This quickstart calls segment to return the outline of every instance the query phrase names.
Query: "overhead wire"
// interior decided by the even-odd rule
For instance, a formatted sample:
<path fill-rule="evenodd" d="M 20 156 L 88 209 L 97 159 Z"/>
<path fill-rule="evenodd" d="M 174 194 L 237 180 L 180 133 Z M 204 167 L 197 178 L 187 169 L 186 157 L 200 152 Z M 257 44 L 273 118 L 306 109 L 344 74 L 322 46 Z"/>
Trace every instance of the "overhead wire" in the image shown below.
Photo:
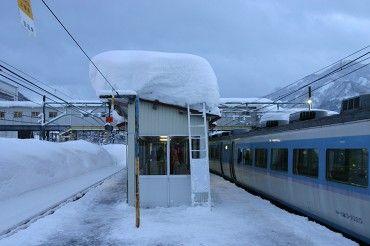
<path fill-rule="evenodd" d="M 9 72 L 26 82 L 34 86 L 40 90 L 46 93 L 68 105 L 80 111 L 92 116 L 92 118 L 98 118 L 101 122 L 102 120 L 102 119 L 98 117 L 75 105 L 56 95 L 55 95 L 44 88 L 43 88 L 31 81 L 16 73 L 10 69 L 5 67 L 4 66 L 0 64 L 0 71 L 3 71 L 4 73 L 4 69 Z M 43 94 L 32 89 L 20 83 L 10 79 L 12 81 L 17 84 L 22 86 L 40 95 L 44 95 Z M 57 103 L 61 103 L 53 99 L 49 96 L 47 98 Z M 5 76 L 0 74 L 1 76 L 5 77 Z"/>
<path fill-rule="evenodd" d="M 49 11 L 68 35 L 74 42 L 86 57 L 95 68 L 98 72 L 104 79 L 106 82 L 117 95 L 119 95 L 118 91 L 114 88 L 112 84 L 107 78 L 101 71 L 95 63 L 90 57 L 87 53 L 79 43 L 73 36 L 71 33 L 57 16 L 54 12 L 48 5 L 44 0 L 41 0 L 44 5 Z"/>
<path fill-rule="evenodd" d="M 321 80 L 339 72 L 349 68 L 355 65 L 359 64 L 363 61 L 368 60 L 370 57 L 367 57 L 363 59 L 360 59 L 370 54 L 370 52 L 367 52 L 358 57 L 353 59 L 345 64 L 340 66 L 324 75 L 323 75 L 316 79 L 310 82 L 303 85 L 298 88 L 283 95 L 275 99 L 274 102 L 276 102 L 294 94 L 307 87 Z M 259 107 L 258 111 L 265 108 L 269 106 L 270 105 L 266 105 L 260 108 Z M 308 93 L 304 93 L 303 95 L 307 94 Z M 288 103 L 292 101 L 291 99 Z M 284 102 L 281 103 L 284 104 Z M 357 68 L 356 71 L 358 70 Z"/>
<path fill-rule="evenodd" d="M 307 77 L 311 75 L 315 74 L 331 67 L 338 63 L 339 63 L 348 58 L 360 52 L 369 48 L 370 46 L 370 45 L 367 45 L 363 47 L 342 58 L 332 63 L 321 68 L 320 69 L 313 72 L 283 87 L 278 89 L 278 90 L 268 94 L 262 97 L 269 97 L 274 94 L 275 94 L 280 91 L 284 90 L 293 85 L 301 81 Z"/>
<path fill-rule="evenodd" d="M 365 64 L 345 74 L 339 77 L 334 79 L 327 82 L 322 85 L 312 89 L 312 92 L 317 90 L 329 84 L 334 82 L 355 72 L 369 65 L 370 63 L 366 63 L 368 64 Z M 291 102 L 298 99 L 299 98 L 304 96 L 308 94 L 307 93 L 303 93 L 287 102 Z"/>

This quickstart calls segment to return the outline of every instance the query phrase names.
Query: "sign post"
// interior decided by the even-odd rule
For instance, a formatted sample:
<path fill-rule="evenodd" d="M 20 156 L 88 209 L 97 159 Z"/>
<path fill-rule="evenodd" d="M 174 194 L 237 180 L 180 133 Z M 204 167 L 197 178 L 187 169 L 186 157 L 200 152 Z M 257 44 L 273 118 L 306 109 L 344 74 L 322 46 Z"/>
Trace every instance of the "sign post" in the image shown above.
<path fill-rule="evenodd" d="M 35 36 L 36 35 L 34 22 L 31 4 L 31 0 L 17 0 L 20 14 L 21 22 L 24 27 L 28 32 L 30 34 L 33 36 Z"/>

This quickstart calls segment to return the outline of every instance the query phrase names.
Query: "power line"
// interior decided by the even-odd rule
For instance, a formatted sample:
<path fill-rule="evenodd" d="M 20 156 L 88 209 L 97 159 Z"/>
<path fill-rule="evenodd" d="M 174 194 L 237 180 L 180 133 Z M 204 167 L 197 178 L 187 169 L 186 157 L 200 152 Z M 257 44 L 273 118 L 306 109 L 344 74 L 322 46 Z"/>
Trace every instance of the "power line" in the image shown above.
<path fill-rule="evenodd" d="M 67 94 L 61 91 L 56 89 L 49 85 L 41 81 L 28 73 L 27 73 L 20 69 L 16 67 L 15 66 L 8 63 L 3 60 L 0 59 L 0 63 L 1 62 L 23 74 L 36 81 L 37 82 L 42 84 L 55 91 L 56 92 L 60 92 L 58 93 L 62 94 L 67 97 L 73 100 L 75 100 L 74 98 Z"/>
<path fill-rule="evenodd" d="M 0 74 L 0 76 L 1 76 L 23 87 L 41 96 L 43 96 L 44 95 L 40 93 L 18 82 L 2 74 Z M 94 117 L 91 117 L 95 122 L 99 124 L 103 122 L 100 118 L 91 114 L 87 112 L 90 115 Z M 50 106 L 45 105 L 46 108 L 52 109 L 57 111 L 63 114 L 64 112 L 56 108 L 49 105 Z M 79 117 L 83 120 L 90 124 L 92 123 L 88 121 L 88 120 L 82 117 Z M 43 107 L 43 105 L 39 103 L 32 101 L 34 103 Z M 53 101 L 57 103 L 56 101 L 51 98 L 46 96 L 48 99 Z M 102 121 L 102 122 L 99 122 L 99 121 L 95 119 L 95 117 Z M 2 70 L 0 69 L 0 71 L 4 71 Z M 12 76 L 13 78 L 15 77 L 13 76 Z"/>
<path fill-rule="evenodd" d="M 278 97 L 279 98 L 274 100 L 277 101 L 287 97 L 287 96 L 291 95 L 296 92 L 309 86 L 321 80 L 342 70 L 348 68 L 347 66 L 352 63 L 369 54 L 370 52 L 368 52 L 356 58 L 341 66 L 326 74 L 304 85 L 299 87 L 299 88 L 292 91 L 282 96 Z"/>
<path fill-rule="evenodd" d="M 315 91 L 325 86 L 338 80 L 363 68 L 369 65 L 370 63 L 366 63 L 368 64 L 365 64 L 345 74 L 339 77 L 329 81 L 320 86 L 319 86 L 315 88 L 311 90 L 314 91 Z M 291 102 L 297 99 L 306 95 L 308 93 L 304 93 L 294 98 L 287 102 Z"/>
<path fill-rule="evenodd" d="M 119 94 L 117 91 L 109 81 L 106 77 L 92 60 L 85 50 L 82 47 L 78 42 L 72 35 L 69 31 L 61 21 L 51 9 L 46 3 L 44 0 L 41 0 L 42 2 L 49 11 L 53 16 L 66 32 L 69 36 L 79 48 L 91 63 L 99 73 L 109 85 L 116 94 L 119 95 Z"/>
<path fill-rule="evenodd" d="M 329 76 L 339 72 L 343 70 L 347 69 L 355 65 L 361 63 L 359 62 L 364 61 L 370 58 L 370 57 L 365 58 L 361 60 L 360 59 L 370 54 L 370 52 L 368 52 L 354 59 L 326 74 L 302 86 L 275 99 L 274 98 L 274 102 L 278 101 L 287 97 L 311 85 Z M 258 109 L 259 110 L 260 110 L 267 107 L 269 105 L 267 105 L 263 107 Z M 359 69 L 357 69 L 353 71 L 357 71 Z M 355 61 L 358 61 L 356 64 Z M 306 93 L 302 94 L 305 95 Z"/>
<path fill-rule="evenodd" d="M 315 74 L 333 66 L 334 65 L 362 51 L 369 48 L 370 46 L 370 45 L 367 45 L 346 56 L 328 65 L 301 78 L 281 88 L 276 91 L 271 93 L 264 96 L 262 97 L 268 97 L 291 86 L 295 84 L 309 76 Z"/>
<path fill-rule="evenodd" d="M 54 97 L 68 105 L 77 109 L 81 112 L 83 112 L 87 114 L 93 116 L 91 117 L 96 117 L 96 116 L 68 102 L 62 98 L 58 96 L 57 96 L 45 89 L 36 84 L 20 75 L 9 69 L 0 64 L 0 71 L 4 72 L 3 68 L 4 69 L 9 72 L 25 81 L 30 84 L 34 86 L 40 90 Z M 0 75 L 12 81 L 17 84 L 22 86 L 42 96 L 44 95 L 39 92 L 35 91 L 35 90 L 28 87 L 1 74 Z M 57 103 L 60 103 L 49 97 L 47 98 Z M 97 117 L 98 119 L 102 121 L 101 118 Z"/>

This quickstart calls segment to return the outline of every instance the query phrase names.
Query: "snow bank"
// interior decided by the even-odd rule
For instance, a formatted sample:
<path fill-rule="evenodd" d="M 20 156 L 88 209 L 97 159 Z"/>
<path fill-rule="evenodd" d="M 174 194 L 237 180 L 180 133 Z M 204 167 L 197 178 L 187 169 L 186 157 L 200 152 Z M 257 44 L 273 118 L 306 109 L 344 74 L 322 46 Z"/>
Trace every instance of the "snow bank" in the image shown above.
<path fill-rule="evenodd" d="M 126 165 L 126 145 L 122 144 L 109 144 L 107 145 L 103 145 L 102 147 L 109 152 L 114 162 L 117 166 L 125 167 Z"/>
<path fill-rule="evenodd" d="M 183 106 L 188 103 L 192 104 L 204 102 L 212 109 L 217 108 L 219 101 L 219 93 L 217 79 L 211 66 L 205 59 L 195 55 L 176 53 L 169 53 L 145 51 L 133 51 L 116 50 L 102 53 L 94 57 L 93 60 L 97 66 L 117 90 L 122 90 L 135 91 L 142 98 L 152 100 L 159 100 L 160 102 Z M 110 88 L 102 77 L 92 65 L 90 65 L 90 79 L 92 84 L 98 95 Z"/>
<path fill-rule="evenodd" d="M 37 140 L 25 140 L 0 138 L 1 159 L 0 160 L 0 200 L 19 195 L 24 192 L 43 187 L 74 177 L 81 175 L 96 169 L 114 165 L 114 161 L 108 152 L 100 146 L 83 141 L 77 141 L 62 143 L 55 143 Z"/>

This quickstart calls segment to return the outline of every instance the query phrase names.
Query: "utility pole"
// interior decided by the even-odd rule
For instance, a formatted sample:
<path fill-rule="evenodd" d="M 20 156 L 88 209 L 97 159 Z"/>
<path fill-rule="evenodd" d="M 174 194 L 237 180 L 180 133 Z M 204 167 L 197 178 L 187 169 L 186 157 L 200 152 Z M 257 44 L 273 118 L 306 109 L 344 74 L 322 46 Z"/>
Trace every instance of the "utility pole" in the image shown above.
<path fill-rule="evenodd" d="M 140 169 L 139 164 L 139 101 L 140 103 L 139 98 L 140 97 L 136 96 L 135 101 L 135 190 L 136 194 L 135 195 L 136 200 L 135 204 L 136 216 L 136 228 L 140 228 L 140 203 L 139 182 Z"/>
<path fill-rule="evenodd" d="M 42 110 L 42 118 L 41 127 L 40 140 L 45 140 L 45 131 L 46 115 L 45 117 L 46 112 L 45 108 L 46 96 L 44 95 L 43 94 Z"/>
<path fill-rule="evenodd" d="M 312 108 L 312 104 L 313 102 L 311 98 L 312 97 L 312 93 L 311 86 L 309 86 L 308 89 L 308 100 L 307 101 L 309 109 L 310 111 Z"/>

